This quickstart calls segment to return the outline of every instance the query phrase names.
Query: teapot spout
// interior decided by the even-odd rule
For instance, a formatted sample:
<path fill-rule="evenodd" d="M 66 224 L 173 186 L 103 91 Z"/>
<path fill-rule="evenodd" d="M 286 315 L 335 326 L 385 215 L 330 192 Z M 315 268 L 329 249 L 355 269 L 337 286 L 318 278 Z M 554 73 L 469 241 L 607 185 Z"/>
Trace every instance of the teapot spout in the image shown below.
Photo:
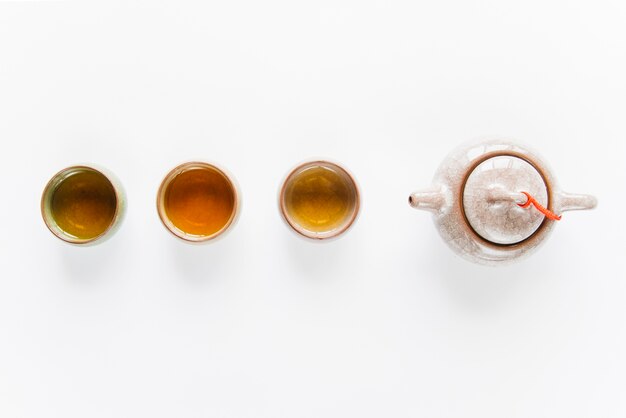
<path fill-rule="evenodd" d="M 419 191 L 415 192 L 409 196 L 408 201 L 411 206 L 416 209 L 426 210 L 433 212 L 440 212 L 445 205 L 446 201 L 445 196 L 442 190 L 438 189 L 432 189 L 434 190 Z"/>
<path fill-rule="evenodd" d="M 594 196 L 583 194 L 575 194 L 560 192 L 558 196 L 559 196 L 559 200 L 561 211 L 581 210 L 585 210 L 594 209 L 597 205 L 597 200 Z"/>

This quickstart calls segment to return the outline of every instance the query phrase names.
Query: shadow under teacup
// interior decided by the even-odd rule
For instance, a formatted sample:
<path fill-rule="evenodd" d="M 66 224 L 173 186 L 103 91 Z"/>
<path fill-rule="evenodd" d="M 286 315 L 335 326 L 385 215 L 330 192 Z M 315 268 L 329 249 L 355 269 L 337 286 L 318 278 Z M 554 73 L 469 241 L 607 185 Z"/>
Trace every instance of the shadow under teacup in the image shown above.
<path fill-rule="evenodd" d="M 66 168 L 54 175 L 47 184 L 43 192 L 41 202 L 41 209 L 43 220 L 50 231 L 61 240 L 72 244 L 85 245 L 99 243 L 113 234 L 121 222 L 125 209 L 125 195 L 120 183 L 109 171 L 89 165 L 78 165 Z"/>
<path fill-rule="evenodd" d="M 282 185 L 279 196 L 279 204 L 282 217 L 293 230 L 304 237 L 317 240 L 322 240 L 336 237 L 347 231 L 355 221 L 358 216 L 360 205 L 360 193 L 354 177 L 344 168 L 335 163 L 321 160 L 303 163 L 292 170 L 287 176 Z"/>
<path fill-rule="evenodd" d="M 223 170 L 214 165 L 203 162 L 188 162 L 178 166 L 168 173 L 162 182 L 157 195 L 157 211 L 162 222 L 167 229 L 177 237 L 188 242 L 197 243 L 207 242 L 221 236 L 234 225 L 238 216 L 240 205 L 240 199 L 238 189 L 234 180 Z"/>

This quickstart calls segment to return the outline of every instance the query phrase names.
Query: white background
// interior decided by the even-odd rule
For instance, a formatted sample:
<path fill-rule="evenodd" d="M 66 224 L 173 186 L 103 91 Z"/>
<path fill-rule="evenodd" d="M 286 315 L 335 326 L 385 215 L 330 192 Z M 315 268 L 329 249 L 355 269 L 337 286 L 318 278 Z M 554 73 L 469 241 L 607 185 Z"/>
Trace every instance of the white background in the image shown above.
<path fill-rule="evenodd" d="M 155 2 L 0 2 L 0 328 L 0 418 L 193 417 L 568 417 L 626 417 L 626 212 L 626 4 L 622 1 L 320 1 L 310 2 L 277 1 Z M 515 137 L 541 151 L 566 191 L 596 194 L 601 205 L 594 212 L 568 212 L 545 246 L 527 260 L 502 268 L 480 267 L 458 258 L 441 242 L 428 214 L 408 207 L 407 194 L 428 185 L 439 163 L 450 150 L 470 138 L 495 134 Z M 241 220 L 225 239 L 207 246 L 188 246 L 167 234 L 155 212 L 155 191 L 168 169 L 190 158 L 217 162 L 235 174 L 244 196 Z M 118 234 L 100 246 L 79 249 L 62 243 L 46 230 L 39 213 L 40 194 L 49 177 L 64 166 L 82 162 L 98 163 L 118 174 L 130 198 L 127 217 Z M 344 238 L 323 246 L 298 239 L 280 220 L 276 199 L 280 180 L 294 164 L 317 155 L 341 162 L 355 174 L 364 193 L 361 218 Z"/>

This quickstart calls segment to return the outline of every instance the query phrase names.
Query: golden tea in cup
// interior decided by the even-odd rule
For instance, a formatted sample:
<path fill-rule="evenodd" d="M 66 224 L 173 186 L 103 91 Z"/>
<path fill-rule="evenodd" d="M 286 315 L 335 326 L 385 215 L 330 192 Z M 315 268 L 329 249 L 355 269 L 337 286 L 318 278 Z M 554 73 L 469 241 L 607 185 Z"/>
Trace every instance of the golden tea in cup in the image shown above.
<path fill-rule="evenodd" d="M 289 173 L 282 186 L 279 198 L 279 202 L 282 215 L 289 226 L 304 237 L 315 239 L 325 239 L 335 237 L 345 232 L 354 222 L 358 215 L 360 204 L 360 197 L 358 187 L 355 180 L 347 170 L 336 164 L 326 161 L 313 161 L 302 164 Z"/>
<path fill-rule="evenodd" d="M 239 200 L 237 188 L 234 182 L 224 171 L 213 165 L 202 162 L 191 162 L 180 165 L 167 174 L 160 187 L 157 198 L 157 209 L 162 222 L 168 230 L 178 237 L 189 242 L 204 242 L 218 237 L 232 226 L 237 217 L 239 206 Z"/>
<path fill-rule="evenodd" d="M 64 241 L 74 244 L 86 244 L 95 242 L 111 234 L 121 219 L 125 205 L 123 192 L 119 184 L 110 173 L 106 175 L 103 170 L 88 166 L 74 166 L 65 169 L 54 175 L 45 188 L 42 197 L 41 208 L 44 221 L 51 232 Z"/>

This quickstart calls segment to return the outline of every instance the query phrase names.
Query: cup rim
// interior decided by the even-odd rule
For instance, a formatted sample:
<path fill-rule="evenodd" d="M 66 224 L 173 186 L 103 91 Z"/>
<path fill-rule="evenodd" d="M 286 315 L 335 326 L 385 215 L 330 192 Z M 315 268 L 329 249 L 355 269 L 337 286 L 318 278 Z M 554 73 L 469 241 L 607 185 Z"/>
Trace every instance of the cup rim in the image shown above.
<path fill-rule="evenodd" d="M 92 244 L 110 234 L 118 223 L 122 212 L 124 197 L 119 184 L 113 176 L 105 170 L 89 164 L 80 164 L 66 167 L 60 170 L 53 175 L 47 183 L 43 190 L 40 205 L 41 215 L 46 226 L 55 236 L 63 241 L 71 244 L 80 245 Z M 89 171 L 97 173 L 103 176 L 110 184 L 113 189 L 115 196 L 115 211 L 111 221 L 105 230 L 96 236 L 88 238 L 77 238 L 68 233 L 59 226 L 53 216 L 50 207 L 52 198 L 56 190 L 60 184 L 72 175 L 81 171 Z"/>
<path fill-rule="evenodd" d="M 157 194 L 156 205 L 159 218 L 165 229 L 178 238 L 189 243 L 204 243 L 212 241 L 224 235 L 235 223 L 239 214 L 241 204 L 240 194 L 238 186 L 232 175 L 227 171 L 216 164 L 203 161 L 190 161 L 179 164 L 169 171 L 164 177 L 160 184 Z M 168 187 L 175 178 L 182 173 L 194 169 L 206 169 L 214 171 L 218 173 L 225 179 L 232 190 L 234 195 L 234 206 L 228 221 L 217 231 L 210 235 L 197 235 L 186 233 L 175 225 L 168 217 L 164 200 Z"/>
<path fill-rule="evenodd" d="M 280 212 L 283 219 L 292 230 L 302 237 L 318 241 L 330 240 L 341 236 L 350 229 L 357 219 L 360 213 L 361 201 L 361 195 L 359 186 L 353 174 L 347 169 L 339 163 L 325 159 L 308 160 L 299 164 L 289 171 L 282 182 L 279 194 L 279 202 Z M 287 212 L 285 198 L 286 188 L 289 181 L 295 174 L 306 168 L 315 166 L 325 166 L 330 167 L 343 173 L 351 183 L 355 194 L 355 202 L 353 210 L 348 220 L 339 228 L 333 230 L 320 233 L 313 232 L 303 227 L 290 217 Z"/>

